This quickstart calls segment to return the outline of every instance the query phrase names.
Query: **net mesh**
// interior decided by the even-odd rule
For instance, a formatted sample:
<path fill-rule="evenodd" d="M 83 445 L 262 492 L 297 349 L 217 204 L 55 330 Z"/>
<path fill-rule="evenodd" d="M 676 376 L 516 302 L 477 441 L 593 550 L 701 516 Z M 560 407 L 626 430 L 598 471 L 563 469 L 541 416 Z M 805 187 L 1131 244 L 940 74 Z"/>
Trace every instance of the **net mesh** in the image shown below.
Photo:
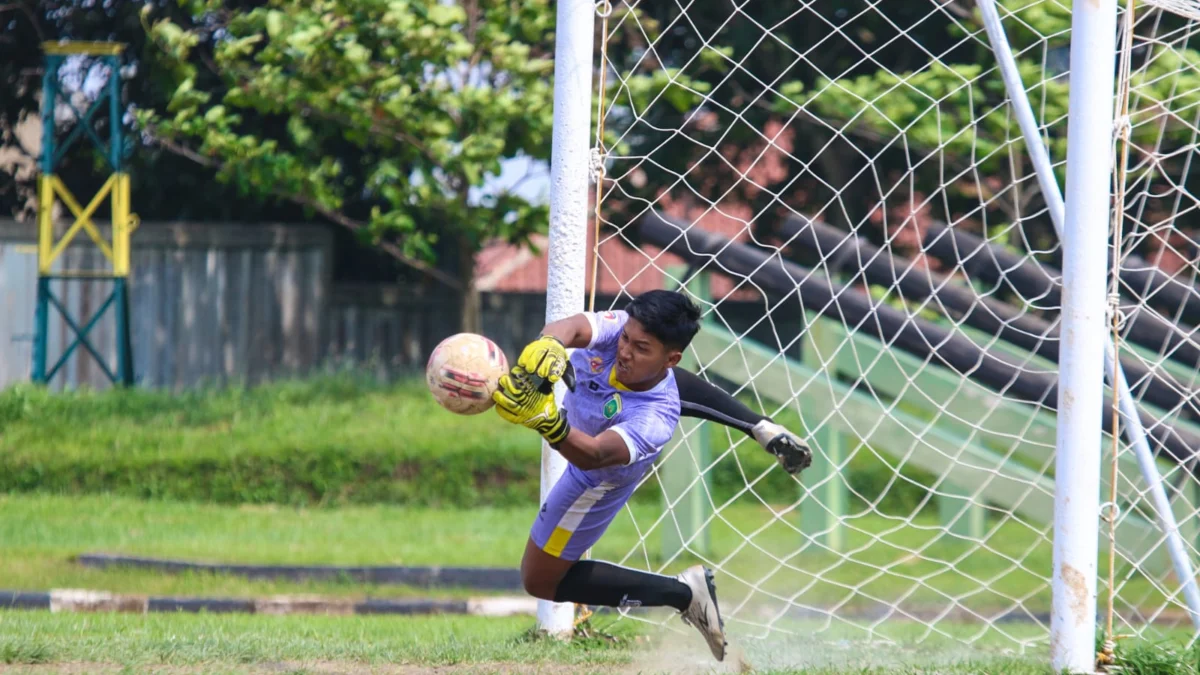
<path fill-rule="evenodd" d="M 1021 651 L 1048 642 L 1062 251 L 976 4 L 967 1 L 769 3 L 720 0 L 659 3 L 628 0 L 601 5 L 604 83 L 599 108 L 596 267 L 597 308 L 614 307 L 649 288 L 687 288 L 705 312 L 704 326 L 682 364 L 803 436 L 814 449 L 814 465 L 798 477 L 787 476 L 753 439 L 727 427 L 688 419 L 628 508 L 592 555 L 663 573 L 701 560 L 715 570 L 728 631 L 736 638 L 798 635 L 836 645 L 847 639 L 900 644 L 935 640 Z M 1189 555 L 1195 558 L 1197 405 L 1192 399 L 1199 361 L 1194 199 L 1190 175 L 1200 111 L 1194 20 L 1148 4 L 1137 11 L 1129 79 L 1131 144 L 1118 250 L 1120 257 L 1120 354 Z M 1187 631 L 1189 623 L 1141 471 L 1122 440 L 1117 447 L 1114 607 L 1118 632 Z M 1003 0 L 998 9 L 1059 184 L 1065 184 L 1070 2 Z M 665 622 L 666 615 L 630 610 L 629 618 Z M 1112 452 L 1108 417 L 1101 452 Z"/>
<path fill-rule="evenodd" d="M 1194 567 L 1197 560 L 1197 473 L 1195 435 L 1198 408 L 1195 399 L 1198 360 L 1196 327 L 1200 320 L 1200 288 L 1197 284 L 1196 205 L 1190 172 L 1196 150 L 1200 53 L 1196 51 L 1197 13 L 1193 2 L 1157 2 L 1134 5 L 1124 53 L 1126 65 L 1117 86 L 1128 99 L 1128 112 L 1118 116 L 1117 137 L 1125 140 L 1117 161 L 1114 181 L 1119 202 L 1114 221 L 1118 272 L 1110 280 L 1118 333 L 1118 347 L 1127 371 L 1141 373 L 1139 384 L 1130 383 L 1150 424 L 1180 431 L 1187 436 L 1182 461 L 1158 463 L 1187 557 Z M 1143 546 L 1115 551 L 1120 566 L 1112 584 L 1116 630 L 1143 634 L 1147 626 L 1188 625 L 1179 579 L 1172 569 L 1159 569 L 1150 564 L 1153 555 L 1164 551 L 1166 536 L 1160 526 L 1148 532 Z M 1118 469 L 1118 486 L 1126 499 L 1118 502 L 1118 532 L 1124 519 L 1156 519 L 1147 481 L 1134 466 Z M 1154 385 L 1171 393 L 1152 400 L 1140 391 Z M 1131 454 L 1128 448 L 1117 447 L 1118 460 Z"/>

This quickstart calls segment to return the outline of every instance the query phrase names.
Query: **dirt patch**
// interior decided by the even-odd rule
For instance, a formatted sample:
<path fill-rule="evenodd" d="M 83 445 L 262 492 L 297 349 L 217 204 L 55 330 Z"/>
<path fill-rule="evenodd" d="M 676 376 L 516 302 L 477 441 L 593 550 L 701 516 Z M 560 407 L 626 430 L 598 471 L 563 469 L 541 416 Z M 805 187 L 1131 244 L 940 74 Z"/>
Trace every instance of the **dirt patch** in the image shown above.
<path fill-rule="evenodd" d="M 736 641 L 731 639 L 723 662 L 718 662 L 713 658 L 707 645 L 695 631 L 689 629 L 683 633 L 672 630 L 663 631 L 654 637 L 650 645 L 638 647 L 632 654 L 632 663 L 612 672 L 619 672 L 623 675 L 659 675 L 709 675 L 745 673 L 752 672 L 750 664 L 745 652 Z"/>

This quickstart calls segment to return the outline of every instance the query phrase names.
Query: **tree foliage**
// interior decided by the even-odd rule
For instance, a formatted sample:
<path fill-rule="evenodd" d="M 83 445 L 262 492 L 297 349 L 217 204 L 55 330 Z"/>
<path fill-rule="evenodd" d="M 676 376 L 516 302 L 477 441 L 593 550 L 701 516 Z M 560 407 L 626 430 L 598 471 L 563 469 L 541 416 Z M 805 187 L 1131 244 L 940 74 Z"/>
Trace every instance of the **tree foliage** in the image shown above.
<path fill-rule="evenodd" d="M 683 110 L 661 103 L 611 116 L 624 143 L 613 175 L 624 175 L 635 166 L 649 175 L 639 190 L 626 181 L 621 189 L 653 202 L 664 184 L 702 207 L 730 199 L 752 204 L 757 223 L 769 230 L 777 217 L 792 211 L 818 217 L 879 241 L 886 236 L 890 210 L 897 206 L 927 207 L 940 219 L 986 230 L 1021 221 L 1014 242 L 1045 250 L 1056 240 L 1016 120 L 975 2 L 872 3 L 854 0 L 797 6 L 783 3 L 741 11 L 720 0 L 699 0 L 682 10 L 674 3 L 640 4 L 647 15 L 636 21 L 618 16 L 608 52 L 618 74 L 661 69 L 704 84 L 700 106 Z M 1065 179 L 1070 3 L 1039 0 L 1000 0 L 1000 11 L 1021 75 L 1062 184 Z M 1190 45 L 1175 44 L 1135 53 L 1135 84 L 1144 108 L 1134 111 L 1134 125 L 1166 110 L 1186 119 L 1196 91 L 1199 53 Z M 1135 125 L 1135 143 L 1184 151 L 1194 142 L 1194 124 Z M 787 149 L 781 172 L 764 185 L 743 174 L 772 144 Z M 1140 32 L 1172 35 L 1181 20 L 1167 15 L 1139 26 Z M 669 137 L 656 129 L 680 129 Z"/>
<path fill-rule="evenodd" d="M 39 144 L 21 144 L 12 132 L 21 124 L 38 126 L 44 58 L 42 41 L 108 41 L 124 43 L 121 97 L 128 106 L 138 109 L 164 109 L 171 94 L 170 77 L 162 71 L 156 48 L 148 43 L 140 12 L 148 6 L 156 17 L 191 27 L 193 15 L 175 0 L 155 0 L 145 3 L 114 2 L 100 3 L 83 0 L 15 0 L 0 6 L 0 145 L 35 162 Z M 213 180 L 213 171 L 152 143 L 132 132 L 130 120 L 126 119 L 126 163 L 133 182 L 134 208 L 144 220 L 227 220 L 286 222 L 304 217 L 301 209 L 287 202 L 239 195 Z M 56 171 L 76 194 L 89 194 L 99 187 L 108 173 L 90 143 L 82 142 L 71 147 Z M 15 166 L 0 167 L 0 214 L 32 216 L 29 204 L 35 192 L 35 174 L 15 174 Z M 72 63 L 71 72 L 104 76 L 104 69 L 99 63 L 86 61 Z M 99 114 L 92 123 L 101 137 L 107 137 L 107 115 Z M 208 89 L 219 84 L 212 78 L 200 78 L 195 86 Z M 64 84 L 77 91 L 82 78 L 63 77 Z"/>
<path fill-rule="evenodd" d="M 36 108 L 40 39 L 115 39 L 127 42 L 135 73 L 126 83 L 126 98 L 136 110 L 141 143 L 132 153 L 138 211 L 147 218 L 238 214 L 247 220 L 319 214 L 359 233 L 417 269 L 471 292 L 471 254 L 494 237 L 522 243 L 546 227 L 546 208 L 509 193 L 483 189 L 507 159 L 550 159 L 554 10 L 549 0 L 318 0 L 185 0 L 89 5 L 82 0 L 27 1 L 0 19 L 37 28 L 4 32 L 0 65 L 0 132 Z M 1053 237 L 1027 154 L 974 2 L 757 4 L 739 9 L 723 0 L 688 3 L 613 3 L 605 99 L 608 176 L 620 179 L 608 205 L 640 209 L 667 191 L 704 205 L 731 198 L 751 205 L 762 226 L 788 210 L 814 215 L 879 240 L 886 236 L 890 206 L 921 201 L 940 217 L 991 229 L 1021 220 L 1023 245 L 1052 248 Z M 1064 178 L 1070 13 L 1067 3 L 1037 0 L 1001 0 L 1004 24 L 1062 182 Z M 1200 51 L 1164 48 L 1135 62 L 1135 87 L 1182 121 L 1200 89 Z M 1194 124 L 1137 124 L 1160 109 L 1135 110 L 1135 142 L 1161 147 L 1165 163 L 1186 161 Z M 781 170 L 760 184 L 742 173 L 775 142 L 788 149 Z M 1157 30 L 1173 30 L 1165 17 Z"/>
<path fill-rule="evenodd" d="M 191 29 L 165 17 L 151 23 L 150 33 L 173 77 L 174 90 L 164 110 L 140 110 L 138 124 L 156 138 L 218 168 L 218 178 L 245 193 L 272 194 L 294 201 L 345 225 L 366 231 L 372 240 L 421 265 L 433 259 L 438 239 L 447 238 L 468 255 L 492 237 L 521 243 L 545 227 L 546 209 L 509 192 L 477 193 L 489 176 L 499 175 L 503 159 L 521 156 L 547 158 L 550 144 L 552 93 L 547 35 L 552 29 L 548 1 L 442 3 L 435 0 L 276 2 L 244 10 L 213 0 L 190 4 L 196 23 Z M 221 87 L 197 87 L 204 74 L 217 77 Z"/>

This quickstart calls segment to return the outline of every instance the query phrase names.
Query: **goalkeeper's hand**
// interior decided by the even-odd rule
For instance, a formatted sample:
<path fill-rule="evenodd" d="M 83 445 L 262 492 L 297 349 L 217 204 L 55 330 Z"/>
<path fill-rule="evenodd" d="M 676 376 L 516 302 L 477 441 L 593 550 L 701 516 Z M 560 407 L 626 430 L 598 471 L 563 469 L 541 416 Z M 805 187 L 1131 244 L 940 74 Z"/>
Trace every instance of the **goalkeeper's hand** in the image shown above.
<path fill-rule="evenodd" d="M 536 376 L 547 382 L 551 386 L 564 377 L 569 361 L 565 346 L 560 340 L 552 336 L 544 335 L 526 346 L 519 356 L 516 365 L 532 376 Z"/>
<path fill-rule="evenodd" d="M 571 429 L 564 409 L 558 408 L 553 395 L 539 392 L 533 386 L 528 374 L 520 366 L 516 366 L 507 374 L 500 377 L 497 390 L 492 394 L 498 414 L 505 420 L 537 431 L 552 445 L 559 443 L 566 438 Z"/>

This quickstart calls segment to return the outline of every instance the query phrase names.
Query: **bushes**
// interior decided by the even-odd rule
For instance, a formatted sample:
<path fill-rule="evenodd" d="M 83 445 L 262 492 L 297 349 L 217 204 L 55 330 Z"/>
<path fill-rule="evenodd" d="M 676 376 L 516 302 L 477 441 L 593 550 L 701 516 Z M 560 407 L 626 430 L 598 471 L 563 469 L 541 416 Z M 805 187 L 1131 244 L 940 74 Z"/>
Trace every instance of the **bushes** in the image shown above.
<path fill-rule="evenodd" d="M 83 392 L 53 395 L 32 387 L 13 388 L 0 396 L 0 490 L 78 493 L 110 492 L 129 496 L 241 503 L 327 504 L 381 502 L 472 506 L 481 504 L 528 503 L 537 499 L 538 446 L 527 431 L 501 423 L 494 416 L 458 417 L 439 409 L 416 382 L 390 385 L 346 374 L 258 387 L 203 390 L 176 396 L 144 391 Z"/>
<path fill-rule="evenodd" d="M 140 498 L 188 500 L 227 503 L 323 504 L 328 505 L 383 502 L 443 506 L 463 506 L 529 504 L 537 501 L 537 458 L 521 458 L 506 464 L 500 456 L 486 462 L 464 455 L 443 455 L 420 461 L 384 450 L 347 452 L 336 448 L 283 449 L 273 454 L 231 454 L 225 457 L 182 455 L 151 458 L 133 457 L 126 461 L 98 457 L 59 461 L 49 458 L 39 461 L 3 462 L 0 489 L 15 491 L 46 491 L 58 493 L 111 493 Z"/>
<path fill-rule="evenodd" d="M 19 386 L 0 393 L 0 491 L 115 494 L 143 498 L 256 504 L 329 505 L 384 502 L 434 506 L 527 505 L 539 499 L 540 447 L 533 432 L 501 422 L 493 413 L 461 418 L 438 408 L 418 380 L 391 384 L 351 374 L 336 374 L 251 388 L 233 387 L 192 391 L 176 396 L 143 390 L 51 394 L 37 387 Z M 710 476 L 716 499 L 725 500 L 754 479 L 775 462 L 751 440 L 737 448 L 737 462 L 731 455 L 714 467 Z M 894 470 L 868 452 L 858 452 L 848 480 L 855 491 L 871 499 L 887 486 Z M 790 504 L 801 494 L 794 480 L 776 469 L 754 487 L 760 498 Z M 899 480 L 889 487 L 884 507 L 903 511 L 920 502 L 924 490 Z M 727 447 L 727 433 L 714 432 L 714 457 Z M 649 485 L 637 498 L 657 501 L 661 492 Z"/>

